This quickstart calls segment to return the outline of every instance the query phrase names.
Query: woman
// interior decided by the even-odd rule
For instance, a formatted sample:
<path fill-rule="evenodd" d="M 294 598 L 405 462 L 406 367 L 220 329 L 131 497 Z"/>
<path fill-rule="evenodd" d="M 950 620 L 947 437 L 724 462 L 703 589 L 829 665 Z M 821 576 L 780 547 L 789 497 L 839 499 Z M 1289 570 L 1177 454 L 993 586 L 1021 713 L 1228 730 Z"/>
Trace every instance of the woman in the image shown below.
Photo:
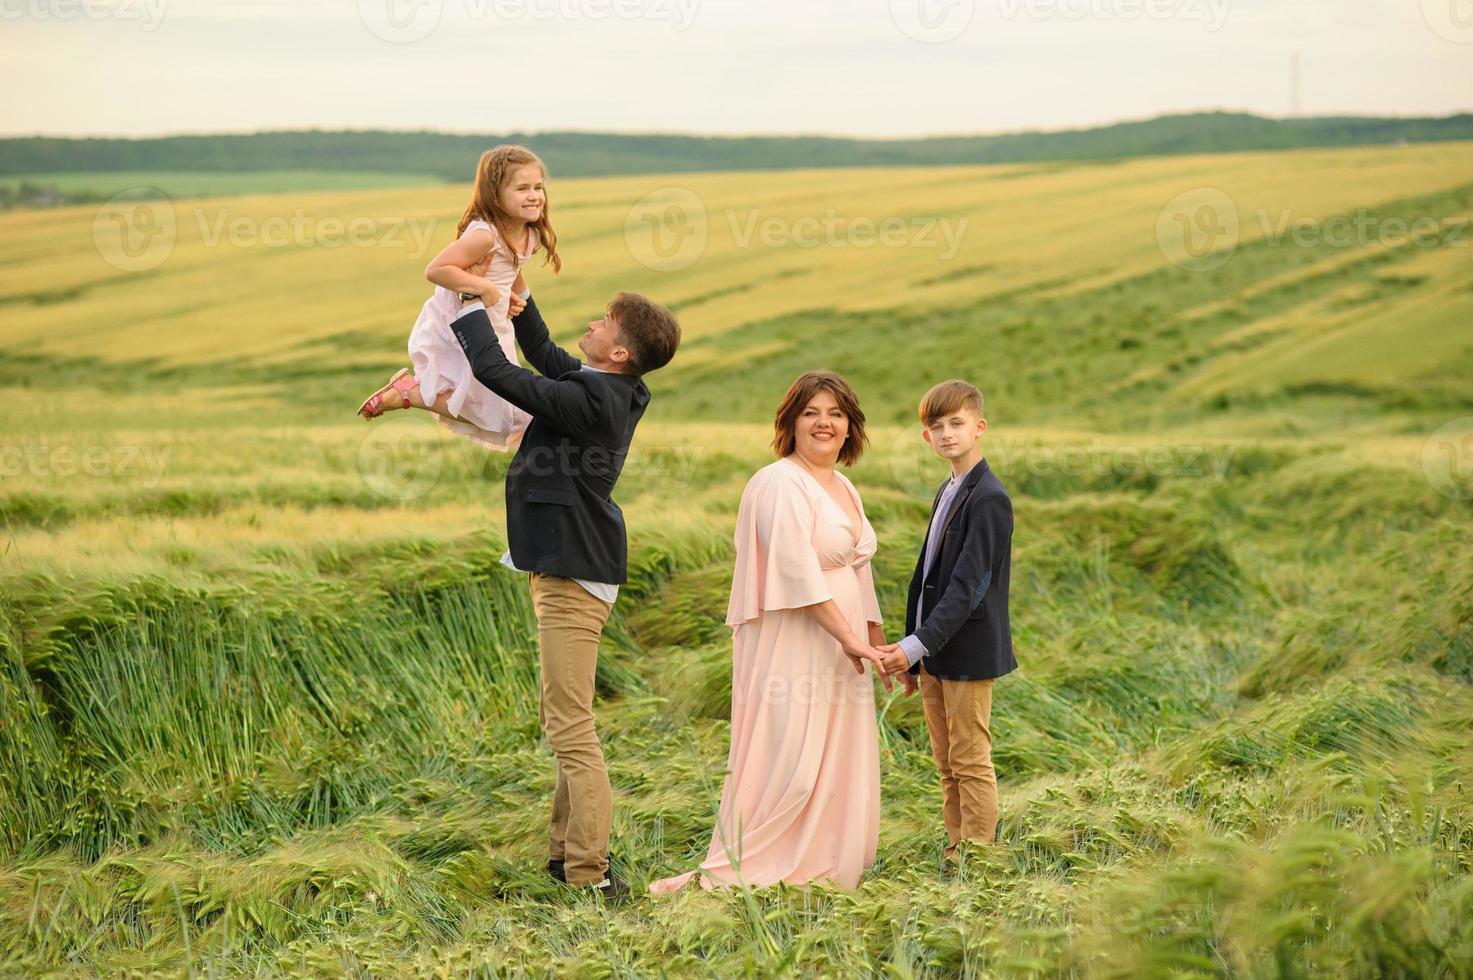
<path fill-rule="evenodd" d="M 831 372 L 808 372 L 793 383 L 777 412 L 773 447 L 779 459 L 756 473 L 744 491 L 737 520 L 735 570 L 726 623 L 734 629 L 731 743 L 718 817 L 706 860 L 694 871 L 650 884 L 651 893 L 677 891 L 699 873 L 704 889 L 733 884 L 806 883 L 826 878 L 851 889 L 875 858 L 879 825 L 878 738 L 872 684 L 864 662 L 882 660 L 875 647 L 885 643 L 870 564 L 877 542 L 853 484 L 835 468 L 858 460 L 865 440 L 863 414 L 848 382 Z"/>

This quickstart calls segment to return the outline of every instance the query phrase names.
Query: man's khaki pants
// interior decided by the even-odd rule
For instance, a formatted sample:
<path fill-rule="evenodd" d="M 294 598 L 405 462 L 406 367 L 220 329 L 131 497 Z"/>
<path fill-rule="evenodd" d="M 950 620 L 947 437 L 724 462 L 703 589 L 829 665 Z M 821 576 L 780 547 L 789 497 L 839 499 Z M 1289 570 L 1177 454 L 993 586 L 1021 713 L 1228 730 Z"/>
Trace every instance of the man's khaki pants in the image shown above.
<path fill-rule="evenodd" d="M 935 760 L 940 771 L 945 823 L 950 840 L 949 855 L 961 840 L 990 843 L 994 840 L 998 818 L 998 796 L 995 772 L 991 756 L 990 713 L 994 680 L 943 680 L 930 675 L 923 665 L 920 670 L 920 685 L 926 721 Z"/>
<path fill-rule="evenodd" d="M 540 690 L 539 721 L 555 755 L 557 773 L 549 831 L 549 856 L 564 861 L 565 881 L 574 886 L 600 882 L 606 876 L 611 817 L 611 789 L 595 725 L 593 709 L 598 643 L 612 607 L 589 593 L 573 579 L 529 572 L 532 600 L 537 619 L 540 654 Z"/>

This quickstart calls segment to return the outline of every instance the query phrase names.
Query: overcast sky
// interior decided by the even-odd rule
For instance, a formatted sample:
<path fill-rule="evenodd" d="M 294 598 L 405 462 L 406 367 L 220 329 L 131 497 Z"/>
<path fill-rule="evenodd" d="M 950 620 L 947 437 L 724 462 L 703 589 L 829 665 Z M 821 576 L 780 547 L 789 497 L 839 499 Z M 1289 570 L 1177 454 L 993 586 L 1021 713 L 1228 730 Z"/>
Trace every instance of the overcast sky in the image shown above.
<path fill-rule="evenodd" d="M 1473 0 L 0 0 L 0 82 L 8 96 L 0 129 L 4 134 L 134 135 L 289 128 L 426 128 L 483 132 L 562 129 L 639 132 L 808 133 L 896 136 L 1072 127 L 1195 109 L 1239 109 L 1277 116 L 1291 113 L 1291 62 L 1298 51 L 1302 68 L 1300 111 L 1305 114 L 1438 114 L 1473 109 Z"/>

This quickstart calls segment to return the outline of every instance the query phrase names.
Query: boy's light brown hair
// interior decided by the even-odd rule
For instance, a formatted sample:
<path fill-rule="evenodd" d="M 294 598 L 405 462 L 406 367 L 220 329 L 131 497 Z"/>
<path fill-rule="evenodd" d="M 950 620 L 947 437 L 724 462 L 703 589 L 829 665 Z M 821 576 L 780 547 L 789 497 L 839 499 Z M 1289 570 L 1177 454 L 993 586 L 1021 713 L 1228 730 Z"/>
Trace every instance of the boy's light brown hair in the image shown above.
<path fill-rule="evenodd" d="M 934 385 L 921 399 L 919 410 L 920 420 L 928 427 L 938 419 L 951 415 L 965 408 L 974 412 L 979 418 L 983 417 L 984 396 L 980 390 L 964 380 L 952 379 Z"/>

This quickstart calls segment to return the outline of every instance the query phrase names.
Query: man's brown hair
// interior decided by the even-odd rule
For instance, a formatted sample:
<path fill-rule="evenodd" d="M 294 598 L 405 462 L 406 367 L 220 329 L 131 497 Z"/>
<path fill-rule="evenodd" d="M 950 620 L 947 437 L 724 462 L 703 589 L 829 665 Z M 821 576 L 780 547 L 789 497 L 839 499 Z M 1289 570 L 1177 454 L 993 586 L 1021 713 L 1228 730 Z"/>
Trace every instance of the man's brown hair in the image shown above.
<path fill-rule="evenodd" d="M 609 305 L 607 312 L 615 320 L 622 345 L 629 351 L 630 357 L 625 372 L 638 376 L 663 367 L 673 358 L 681 338 L 681 329 L 673 313 L 666 308 L 637 293 L 619 292 Z"/>
<path fill-rule="evenodd" d="M 865 417 L 854 390 L 842 376 L 830 371 L 810 371 L 801 375 L 793 382 L 777 410 L 775 418 L 775 434 L 772 445 L 777 456 L 781 458 L 792 454 L 795 449 L 797 420 L 809 402 L 822 390 L 829 391 L 848 420 L 848 433 L 837 460 L 845 466 L 853 465 L 860 457 L 867 440 L 865 433 Z"/>
<path fill-rule="evenodd" d="M 928 427 L 938 419 L 951 415 L 965 408 L 971 409 L 979 418 L 983 417 L 984 396 L 980 390 L 968 382 L 958 379 L 951 379 L 934 385 L 921 399 L 919 410 L 920 420 Z"/>

